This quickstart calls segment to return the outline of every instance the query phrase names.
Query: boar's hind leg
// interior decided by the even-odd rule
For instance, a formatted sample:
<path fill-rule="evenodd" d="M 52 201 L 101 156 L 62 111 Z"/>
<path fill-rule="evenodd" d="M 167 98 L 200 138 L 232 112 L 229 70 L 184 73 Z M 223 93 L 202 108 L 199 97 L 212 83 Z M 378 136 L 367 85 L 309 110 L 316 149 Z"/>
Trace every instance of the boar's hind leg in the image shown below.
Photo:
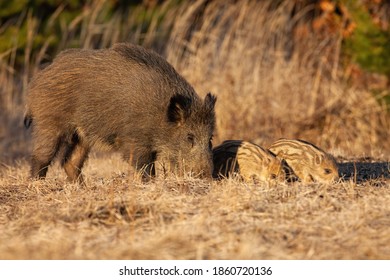
<path fill-rule="evenodd" d="M 61 141 L 60 137 L 50 135 L 50 136 L 43 134 L 36 134 L 33 138 L 33 142 L 34 144 L 31 161 L 31 176 L 34 178 L 45 178 L 47 173 L 48 167 L 56 155 L 59 149 Z"/>
<path fill-rule="evenodd" d="M 72 138 L 72 142 L 67 144 L 65 154 L 62 163 L 69 180 L 73 182 L 78 182 L 84 184 L 83 178 L 81 174 L 81 170 L 89 152 L 89 147 L 79 139 L 78 135 L 74 134 Z"/>

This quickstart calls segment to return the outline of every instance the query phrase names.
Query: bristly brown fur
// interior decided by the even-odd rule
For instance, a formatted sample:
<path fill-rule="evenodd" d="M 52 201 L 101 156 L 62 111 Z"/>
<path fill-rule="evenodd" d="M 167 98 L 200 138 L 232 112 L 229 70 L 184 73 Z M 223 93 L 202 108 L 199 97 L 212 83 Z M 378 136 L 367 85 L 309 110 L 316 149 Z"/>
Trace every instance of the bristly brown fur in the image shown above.
<path fill-rule="evenodd" d="M 133 166 L 138 170 L 142 170 L 146 177 L 154 174 L 153 160 L 164 161 L 176 170 L 178 166 L 195 174 L 211 176 L 212 165 L 210 141 L 215 127 L 215 118 L 214 107 L 216 98 L 209 94 L 202 100 L 187 81 L 177 73 L 173 67 L 163 58 L 157 54 L 135 45 L 121 43 L 114 45 L 112 49 L 91 50 L 71 49 L 60 53 L 50 65 L 35 76 L 29 85 L 28 94 L 26 124 L 30 125 L 29 119 L 33 120 L 32 177 L 45 177 L 47 169 L 59 150 L 65 148 L 66 152 L 62 160 L 67 175 L 73 181 L 82 180 L 81 169 L 92 145 L 105 146 L 120 151 L 125 158 L 131 158 Z M 71 140 L 78 138 L 77 142 Z"/>

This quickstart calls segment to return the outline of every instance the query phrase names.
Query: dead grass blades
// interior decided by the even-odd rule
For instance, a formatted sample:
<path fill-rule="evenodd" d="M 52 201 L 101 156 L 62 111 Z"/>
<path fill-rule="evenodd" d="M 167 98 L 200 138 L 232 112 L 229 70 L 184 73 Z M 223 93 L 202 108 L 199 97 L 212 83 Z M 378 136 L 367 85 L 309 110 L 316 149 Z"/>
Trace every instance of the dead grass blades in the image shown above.
<path fill-rule="evenodd" d="M 247 184 L 235 178 L 212 182 L 187 178 L 157 179 L 146 184 L 132 179 L 128 165 L 117 156 L 100 154 L 91 157 L 85 167 L 86 187 L 67 183 L 64 172 L 57 163 L 50 169 L 46 181 L 30 181 L 28 161 L 29 135 L 22 127 L 26 81 L 46 57 L 49 37 L 38 53 L 31 52 L 31 39 L 35 34 L 38 23 L 27 13 L 21 19 L 31 21 L 25 60 L 26 68 L 19 72 L 15 67 L 16 47 L 0 56 L 0 259 L 390 259 L 390 248 L 389 137 L 390 123 L 386 108 L 377 103 L 370 92 L 346 86 L 340 64 L 340 38 L 337 33 L 321 39 L 310 33 L 301 38 L 296 28 L 303 27 L 312 6 L 297 11 L 294 6 L 296 1 L 199 1 L 184 1 L 176 10 L 171 8 L 167 0 L 145 34 L 141 27 L 133 29 L 139 10 L 134 10 L 125 17 L 117 13 L 109 22 L 101 22 L 102 1 L 92 1 L 69 26 L 62 26 L 60 49 L 76 45 L 84 47 L 107 47 L 119 40 L 139 42 L 165 52 L 168 59 L 194 86 L 201 95 L 211 91 L 217 95 L 217 130 L 214 146 L 226 139 L 244 139 L 266 146 L 281 136 L 289 138 L 300 137 L 344 157 L 340 164 L 345 179 L 333 184 L 283 184 Z M 160 31 L 172 27 L 168 42 Z M 359 157 L 373 157 L 379 163 L 361 161 Z M 62 12 L 61 5 L 52 16 L 52 20 Z"/>
<path fill-rule="evenodd" d="M 167 50 L 167 57 L 194 86 L 201 93 L 211 91 L 218 96 L 217 109 L 218 132 L 217 143 L 225 139 L 248 139 L 264 146 L 281 137 L 306 139 L 326 148 L 337 147 L 344 150 L 344 154 L 360 154 L 380 156 L 390 149 L 389 143 L 390 119 L 385 107 L 380 105 L 370 92 L 346 87 L 341 77 L 343 73 L 339 73 L 340 49 L 341 40 L 337 33 L 321 39 L 313 33 L 301 37 L 294 31 L 306 25 L 305 18 L 314 6 L 297 12 L 295 1 L 283 1 L 278 4 L 271 1 L 249 1 L 200 1 L 189 3 L 177 17 Z"/>

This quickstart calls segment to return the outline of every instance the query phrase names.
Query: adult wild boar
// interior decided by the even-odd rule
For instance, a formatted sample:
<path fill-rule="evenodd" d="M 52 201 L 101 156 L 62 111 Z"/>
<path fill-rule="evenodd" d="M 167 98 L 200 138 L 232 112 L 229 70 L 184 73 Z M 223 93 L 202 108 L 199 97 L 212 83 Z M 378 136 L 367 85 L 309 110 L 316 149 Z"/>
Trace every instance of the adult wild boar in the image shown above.
<path fill-rule="evenodd" d="M 195 175 L 210 176 L 213 168 L 212 161 L 211 141 L 215 124 L 215 107 L 216 97 L 209 93 L 203 100 L 197 95 L 193 88 L 165 59 L 153 52 L 132 44 L 120 43 L 109 49 L 94 50 L 72 49 L 61 52 L 54 60 L 52 64 L 37 74 L 29 83 L 25 126 L 33 125 L 32 139 L 33 143 L 31 162 L 31 176 L 37 178 L 45 178 L 48 167 L 57 154 L 61 156 L 62 164 L 70 181 L 82 181 L 81 170 L 92 145 L 105 146 L 122 153 L 125 158 L 131 159 L 132 165 L 146 177 L 155 174 L 154 162 L 157 161 L 176 173 L 180 171 L 190 172 Z"/>

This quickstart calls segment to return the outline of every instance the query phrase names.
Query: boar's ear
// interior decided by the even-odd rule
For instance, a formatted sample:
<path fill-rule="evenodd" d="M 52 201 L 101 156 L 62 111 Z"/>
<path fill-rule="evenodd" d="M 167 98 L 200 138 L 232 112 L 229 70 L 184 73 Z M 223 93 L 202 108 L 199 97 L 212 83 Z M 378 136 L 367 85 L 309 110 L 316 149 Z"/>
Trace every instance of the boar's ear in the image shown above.
<path fill-rule="evenodd" d="M 176 124 L 179 125 L 183 124 L 190 114 L 191 102 L 191 98 L 179 94 L 175 94 L 177 95 L 172 96 L 169 103 L 167 113 L 168 121 Z"/>
<path fill-rule="evenodd" d="M 212 111 L 213 111 L 215 106 L 216 100 L 217 99 L 216 96 L 215 96 L 210 93 L 208 93 L 205 98 L 204 103 L 207 110 Z"/>

